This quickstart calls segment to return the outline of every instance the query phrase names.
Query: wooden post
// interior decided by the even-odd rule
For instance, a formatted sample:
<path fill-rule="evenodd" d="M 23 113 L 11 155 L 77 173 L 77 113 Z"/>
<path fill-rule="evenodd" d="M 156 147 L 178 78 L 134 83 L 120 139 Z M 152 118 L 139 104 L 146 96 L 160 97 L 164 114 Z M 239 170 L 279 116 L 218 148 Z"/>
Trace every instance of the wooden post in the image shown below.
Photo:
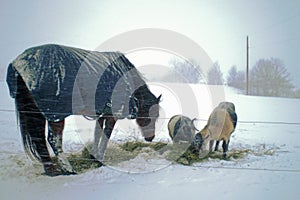
<path fill-rule="evenodd" d="M 249 93 L 249 40 L 247 35 L 246 42 L 246 95 L 250 94 Z"/>

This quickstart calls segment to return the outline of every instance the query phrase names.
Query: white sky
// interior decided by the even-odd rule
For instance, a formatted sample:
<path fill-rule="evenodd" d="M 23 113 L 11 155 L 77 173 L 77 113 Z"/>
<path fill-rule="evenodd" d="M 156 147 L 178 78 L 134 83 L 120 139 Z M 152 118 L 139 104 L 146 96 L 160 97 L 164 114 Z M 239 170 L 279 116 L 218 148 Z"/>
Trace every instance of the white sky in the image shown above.
<path fill-rule="evenodd" d="M 7 64 L 25 49 L 32 46 L 48 43 L 55 43 L 79 47 L 92 50 L 108 39 L 124 32 L 142 28 L 158 28 L 172 30 L 188 37 L 202 47 L 214 62 L 218 60 L 224 75 L 232 65 L 237 65 L 238 69 L 244 69 L 246 60 L 245 49 L 246 36 L 249 35 L 250 43 L 250 68 L 260 58 L 276 57 L 282 59 L 292 76 L 293 83 L 300 87 L 300 68 L 298 60 L 300 56 L 300 0 L 247 0 L 187 0 L 183 1 L 175 0 L 128 1 L 124 0 L 91 0 L 87 1 L 67 0 L 34 0 L 30 1 L 1 0 L 0 5 L 0 53 L 0 72 L 6 72 Z M 0 75 L 0 80 L 5 80 L 5 75 Z"/>

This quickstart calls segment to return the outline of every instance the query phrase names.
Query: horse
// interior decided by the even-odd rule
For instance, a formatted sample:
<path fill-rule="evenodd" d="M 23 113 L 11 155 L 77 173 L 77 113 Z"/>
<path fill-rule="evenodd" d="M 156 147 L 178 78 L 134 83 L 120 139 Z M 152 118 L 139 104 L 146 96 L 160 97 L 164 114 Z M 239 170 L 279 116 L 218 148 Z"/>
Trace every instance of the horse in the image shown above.
<path fill-rule="evenodd" d="M 65 118 L 71 115 L 78 115 L 91 116 L 97 121 L 94 133 L 94 143 L 91 155 L 102 163 L 108 142 L 117 120 L 125 118 L 135 119 L 146 141 L 151 142 L 155 136 L 155 123 L 159 116 L 159 104 L 161 96 L 157 97 L 152 93 L 142 76 L 124 54 L 117 52 L 106 52 L 90 51 L 77 48 L 54 44 L 48 44 L 27 49 L 8 65 L 7 82 L 11 97 L 15 99 L 18 126 L 21 132 L 24 149 L 27 155 L 35 158 L 42 163 L 46 175 L 52 176 L 76 174 L 63 151 L 63 134 L 65 122 Z M 48 142 L 58 160 L 58 165 L 53 162 L 47 147 Z M 48 127 L 47 140 L 45 131 L 46 123 Z M 88 94 L 88 87 L 93 84 L 92 89 Z M 94 103 L 91 108 L 90 102 Z M 84 73 L 80 72 L 84 68 Z"/>

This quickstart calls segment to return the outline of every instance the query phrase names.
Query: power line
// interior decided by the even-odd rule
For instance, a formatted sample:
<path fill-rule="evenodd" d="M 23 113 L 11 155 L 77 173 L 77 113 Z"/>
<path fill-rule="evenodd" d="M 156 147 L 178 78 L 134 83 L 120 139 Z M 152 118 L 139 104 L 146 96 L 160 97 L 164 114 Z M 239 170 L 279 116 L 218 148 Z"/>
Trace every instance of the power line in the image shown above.
<path fill-rule="evenodd" d="M 263 35 L 263 33 L 276 26 L 281 25 L 285 23 L 290 21 L 292 19 L 300 17 L 300 13 L 295 13 L 297 14 L 293 14 L 284 18 L 283 18 L 280 20 L 276 22 L 266 26 L 263 29 L 263 31 L 251 34 L 251 37 L 256 37 L 260 35 Z"/>
<path fill-rule="evenodd" d="M 276 121 L 248 121 L 238 120 L 237 123 L 242 124 L 273 124 L 277 125 L 281 124 L 286 125 L 300 125 L 300 122 L 292 122 Z M 196 118 L 196 120 L 203 121 L 209 121 L 206 119 L 200 119 Z"/>
<path fill-rule="evenodd" d="M 269 24 L 271 25 L 266 26 L 258 32 L 249 35 L 253 38 L 259 38 L 258 36 L 264 35 L 265 34 L 272 28 L 285 23 L 290 22 L 290 20 L 296 18 L 300 17 L 300 13 L 296 13 L 286 17 L 280 20 L 275 23 Z M 291 43 L 289 42 L 300 40 L 300 37 L 298 37 L 298 33 L 295 33 L 295 36 L 291 37 L 293 38 L 288 38 L 275 41 L 263 42 L 259 44 L 256 45 L 256 44 L 250 46 L 251 49 L 267 45 L 269 46 L 286 44 L 287 43 Z M 295 24 L 295 26 L 293 27 L 297 27 L 300 25 L 300 21 L 299 24 Z M 273 33 L 272 35 L 274 35 Z"/>
<path fill-rule="evenodd" d="M 240 120 L 236 122 L 240 124 L 259 124 L 282 125 L 300 125 L 300 122 L 295 122 L 277 121 L 260 121 L 250 120 L 248 121 Z M 15 113 L 17 111 L 10 109 L 0 109 L 0 113 L 1 112 Z M 197 121 L 208 121 L 207 119 L 197 118 L 194 119 Z M 157 119 L 168 120 L 171 118 L 169 117 L 160 117 Z M 39 113 L 41 112 L 27 111 L 22 111 L 20 112 L 29 113 Z M 69 114 L 70 116 L 70 113 L 55 113 L 47 112 L 47 114 Z M 153 117 L 139 117 L 142 118 L 155 118 Z M 81 116 L 83 115 L 78 115 Z"/>

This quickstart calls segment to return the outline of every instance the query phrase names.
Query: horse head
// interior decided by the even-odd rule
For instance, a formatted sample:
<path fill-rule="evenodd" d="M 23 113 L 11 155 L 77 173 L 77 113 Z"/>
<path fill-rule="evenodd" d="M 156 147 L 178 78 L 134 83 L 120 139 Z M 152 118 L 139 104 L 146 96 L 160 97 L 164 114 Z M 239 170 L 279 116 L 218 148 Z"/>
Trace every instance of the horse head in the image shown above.
<path fill-rule="evenodd" d="M 137 123 L 141 129 L 143 136 L 146 141 L 150 142 L 154 139 L 155 135 L 155 123 L 159 116 L 159 103 L 161 98 L 161 94 L 158 98 L 153 95 L 150 91 L 146 85 L 141 87 L 135 92 L 135 96 L 137 103 L 137 116 L 136 121 Z"/>

